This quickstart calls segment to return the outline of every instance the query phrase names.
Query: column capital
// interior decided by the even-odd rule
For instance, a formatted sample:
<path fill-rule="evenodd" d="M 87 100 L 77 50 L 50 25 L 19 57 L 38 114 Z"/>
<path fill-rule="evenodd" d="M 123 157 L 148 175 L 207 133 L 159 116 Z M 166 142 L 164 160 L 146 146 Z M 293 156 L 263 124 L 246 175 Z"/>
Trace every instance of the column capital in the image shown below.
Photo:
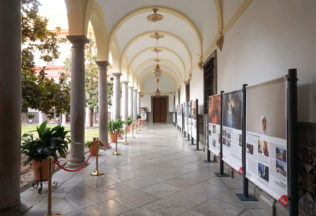
<path fill-rule="evenodd" d="M 68 35 L 67 38 L 72 44 L 72 47 L 75 48 L 83 48 L 85 44 L 89 42 L 89 41 L 86 36 L 82 35 Z"/>
<path fill-rule="evenodd" d="M 122 73 L 118 72 L 112 72 L 112 75 L 116 77 L 118 77 L 122 75 Z"/>
<path fill-rule="evenodd" d="M 121 81 L 122 84 L 126 84 L 127 85 L 129 81 Z"/>
<path fill-rule="evenodd" d="M 134 90 L 137 94 L 137 89 L 133 89 L 133 92 Z"/>
<path fill-rule="evenodd" d="M 108 61 L 96 61 L 96 63 L 100 68 L 105 67 L 106 67 L 110 64 L 109 63 Z"/>
<path fill-rule="evenodd" d="M 128 86 L 128 89 L 129 87 L 132 91 L 133 90 L 133 86 Z"/>

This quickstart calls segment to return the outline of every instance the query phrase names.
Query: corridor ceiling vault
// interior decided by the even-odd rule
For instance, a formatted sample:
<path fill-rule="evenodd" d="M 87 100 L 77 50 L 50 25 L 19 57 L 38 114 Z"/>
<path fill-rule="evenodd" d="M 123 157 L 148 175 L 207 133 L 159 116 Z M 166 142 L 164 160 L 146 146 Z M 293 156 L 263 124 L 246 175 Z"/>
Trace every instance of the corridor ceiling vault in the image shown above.
<path fill-rule="evenodd" d="M 142 91 L 142 83 L 152 72 L 155 66 L 156 53 L 152 51 L 156 45 L 155 40 L 149 36 L 156 31 L 165 36 L 159 40 L 159 48 L 163 51 L 159 53 L 159 63 L 162 73 L 172 80 L 175 85 L 175 89 L 178 89 L 182 83 L 187 81 L 193 72 L 202 70 L 198 66 L 201 61 L 206 60 L 208 56 L 214 49 L 219 36 L 227 31 L 251 2 L 253 0 L 201 0 L 197 1 L 187 0 L 108 0 L 65 0 L 67 8 L 69 24 L 69 35 L 86 35 L 88 23 L 91 22 L 95 33 L 97 48 L 98 60 L 103 61 L 108 60 L 111 55 L 113 72 L 121 72 L 122 76 L 121 80 L 125 80 L 129 81 L 129 85 Z M 153 8 L 158 8 L 157 13 L 162 15 L 162 19 L 156 22 L 151 22 L 146 18 L 153 13 Z M 222 9 L 224 4 L 230 5 L 229 10 L 225 12 L 225 17 Z"/>

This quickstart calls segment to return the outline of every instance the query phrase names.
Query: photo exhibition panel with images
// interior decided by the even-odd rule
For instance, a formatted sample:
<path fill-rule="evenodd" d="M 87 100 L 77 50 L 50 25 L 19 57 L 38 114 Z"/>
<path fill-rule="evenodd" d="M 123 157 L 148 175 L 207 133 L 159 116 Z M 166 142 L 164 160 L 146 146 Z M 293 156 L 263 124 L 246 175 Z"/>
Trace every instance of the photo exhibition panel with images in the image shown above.
<path fill-rule="evenodd" d="M 177 107 L 177 124 L 180 129 L 182 129 L 182 105 L 179 104 Z"/>
<path fill-rule="evenodd" d="M 197 116 L 198 118 L 197 113 L 197 107 L 198 105 L 196 100 L 194 100 L 191 102 L 192 106 L 192 119 L 191 117 L 192 125 L 192 135 L 191 133 L 192 138 L 196 139 L 197 137 Z"/>
<path fill-rule="evenodd" d="M 243 100 L 243 92 L 240 90 L 232 92 L 223 94 L 223 108 L 222 112 L 223 112 L 222 116 L 223 120 L 222 142 L 223 146 L 223 160 L 233 168 L 237 171 L 242 170 L 242 124 L 243 106 L 242 108 Z"/>
<path fill-rule="evenodd" d="M 287 156 L 286 125 L 287 114 L 286 103 L 286 80 L 283 78 L 256 85 L 247 87 L 247 112 L 246 116 L 247 122 L 246 147 L 246 177 L 273 197 L 278 200 L 282 199 L 287 196 Z"/>
<path fill-rule="evenodd" d="M 191 102 L 188 102 L 188 135 L 192 135 L 192 119 L 191 121 L 192 111 Z"/>
<path fill-rule="evenodd" d="M 209 97 L 208 116 L 208 120 L 209 120 L 208 124 L 209 138 L 209 150 L 214 154 L 218 156 L 220 152 L 220 138 L 221 132 L 220 134 L 221 114 L 221 96 L 222 95 L 218 94 Z"/>
<path fill-rule="evenodd" d="M 189 105 L 188 103 L 184 103 L 184 130 L 187 134 L 188 132 L 188 123 L 189 109 Z"/>

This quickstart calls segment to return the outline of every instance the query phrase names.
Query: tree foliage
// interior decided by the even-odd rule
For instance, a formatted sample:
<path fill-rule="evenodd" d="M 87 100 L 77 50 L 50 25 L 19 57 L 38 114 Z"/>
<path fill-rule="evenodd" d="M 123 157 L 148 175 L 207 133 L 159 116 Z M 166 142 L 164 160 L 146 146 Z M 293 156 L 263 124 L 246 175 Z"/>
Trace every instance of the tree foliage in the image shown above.
<path fill-rule="evenodd" d="M 59 57 L 59 51 L 58 53 L 59 43 L 65 42 L 65 39 L 58 38 L 56 33 L 48 30 L 47 28 L 48 20 L 39 15 L 38 11 L 40 4 L 38 0 L 22 0 L 22 81 L 22 112 L 27 112 L 28 108 L 31 108 L 39 110 L 46 114 L 49 118 L 53 118 L 55 113 L 58 117 L 62 113 L 69 113 L 70 103 L 70 89 L 66 74 L 61 74 L 59 82 L 56 82 L 52 79 L 47 78 L 45 72 L 45 66 L 37 75 L 35 69 L 35 53 L 39 53 L 40 59 L 48 63 Z M 61 31 L 57 27 L 56 32 Z"/>

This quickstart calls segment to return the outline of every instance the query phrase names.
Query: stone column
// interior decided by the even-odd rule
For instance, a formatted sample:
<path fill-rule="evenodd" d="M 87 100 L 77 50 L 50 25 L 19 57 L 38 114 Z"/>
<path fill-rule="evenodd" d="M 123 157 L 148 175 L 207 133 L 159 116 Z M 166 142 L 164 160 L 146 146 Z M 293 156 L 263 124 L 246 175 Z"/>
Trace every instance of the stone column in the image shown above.
<path fill-rule="evenodd" d="M 39 119 L 38 125 L 39 123 L 39 125 L 43 123 L 43 113 L 40 111 L 38 111 L 39 116 L 38 120 Z"/>
<path fill-rule="evenodd" d="M 128 85 L 128 81 L 122 81 L 122 120 L 125 121 L 128 119 L 128 94 L 127 90 L 128 92 L 127 85 Z"/>
<path fill-rule="evenodd" d="M 140 115 L 140 103 L 141 105 L 140 100 L 140 91 L 138 91 L 137 94 L 137 114 Z"/>
<path fill-rule="evenodd" d="M 98 65 L 99 69 L 98 94 L 99 114 L 99 138 L 104 144 L 108 144 L 108 110 L 107 89 L 107 66 L 109 65 L 108 61 L 97 61 L 96 64 Z"/>
<path fill-rule="evenodd" d="M 113 73 L 112 73 L 114 77 L 113 84 L 113 101 L 112 106 L 113 116 L 113 120 L 117 121 L 120 117 L 120 79 L 121 73 L 119 72 L 115 72 Z"/>
<path fill-rule="evenodd" d="M 67 118 L 66 114 L 62 114 L 62 125 L 64 125 L 65 126 L 67 122 Z"/>
<path fill-rule="evenodd" d="M 69 165 L 73 167 L 81 165 L 85 161 L 84 152 L 84 145 L 85 123 L 85 83 L 84 46 L 89 40 L 84 36 L 67 36 L 68 40 L 72 43 L 72 53 L 71 76 L 71 96 L 70 100 L 71 138 L 72 143 L 71 145 Z"/>
<path fill-rule="evenodd" d="M 133 119 L 133 88 L 134 87 L 130 86 L 128 88 L 128 117 L 131 117 L 129 118 Z"/>
<path fill-rule="evenodd" d="M 134 89 L 133 92 L 133 119 L 134 121 L 137 120 L 137 89 Z"/>
<path fill-rule="evenodd" d="M 20 197 L 20 169 L 21 155 L 20 151 L 21 141 L 21 0 L 1 0 L 0 3 L 0 85 L 0 120 L 0 129 L 1 133 L 0 140 L 0 209 L 0 215 L 19 215 Z"/>

